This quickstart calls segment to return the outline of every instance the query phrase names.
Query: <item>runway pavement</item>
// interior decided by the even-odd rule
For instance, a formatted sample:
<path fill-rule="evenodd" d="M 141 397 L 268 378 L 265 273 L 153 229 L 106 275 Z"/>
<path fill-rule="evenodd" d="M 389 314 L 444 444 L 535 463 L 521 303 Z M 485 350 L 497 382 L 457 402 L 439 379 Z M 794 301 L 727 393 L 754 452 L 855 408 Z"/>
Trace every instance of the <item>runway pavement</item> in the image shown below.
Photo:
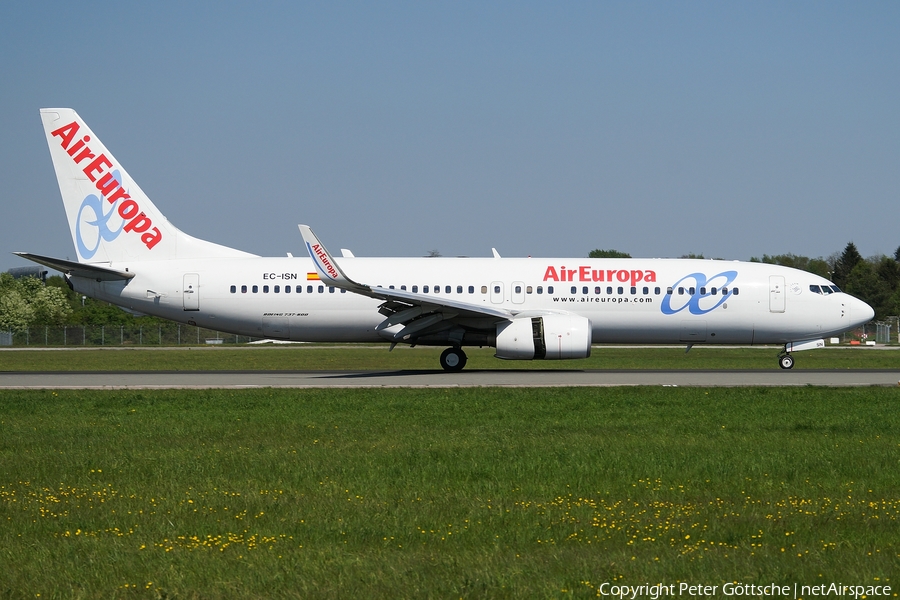
<path fill-rule="evenodd" d="M 372 388 L 413 387 L 436 388 L 459 387 L 487 387 L 636 386 L 640 385 L 717 387 L 740 386 L 900 386 L 900 370 L 819 370 L 765 371 L 738 370 L 726 371 L 669 371 L 647 370 L 610 371 L 598 370 L 469 370 L 458 373 L 423 370 L 419 371 L 272 371 L 142 372 L 4 372 L 0 373 L 0 389 L 161 389 L 248 388 L 270 387 L 279 388 Z"/>

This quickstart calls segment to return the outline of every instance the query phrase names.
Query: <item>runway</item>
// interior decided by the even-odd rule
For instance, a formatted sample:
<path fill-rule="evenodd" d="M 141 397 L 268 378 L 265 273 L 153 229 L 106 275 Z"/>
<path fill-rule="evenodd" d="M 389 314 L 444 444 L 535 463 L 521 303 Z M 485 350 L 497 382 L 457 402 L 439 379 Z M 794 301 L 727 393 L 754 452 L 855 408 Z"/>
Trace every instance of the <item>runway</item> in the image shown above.
<path fill-rule="evenodd" d="M 816 370 L 766 371 L 738 370 L 725 371 L 593 370 L 471 370 L 455 373 L 427 370 L 405 371 L 217 371 L 193 372 L 0 372 L 0 389 L 201 389 L 220 388 L 231 389 L 254 388 L 436 388 L 469 387 L 552 387 L 575 386 L 581 387 L 648 386 L 724 387 L 749 386 L 813 386 L 836 387 L 871 386 L 900 386 L 900 370 Z"/>

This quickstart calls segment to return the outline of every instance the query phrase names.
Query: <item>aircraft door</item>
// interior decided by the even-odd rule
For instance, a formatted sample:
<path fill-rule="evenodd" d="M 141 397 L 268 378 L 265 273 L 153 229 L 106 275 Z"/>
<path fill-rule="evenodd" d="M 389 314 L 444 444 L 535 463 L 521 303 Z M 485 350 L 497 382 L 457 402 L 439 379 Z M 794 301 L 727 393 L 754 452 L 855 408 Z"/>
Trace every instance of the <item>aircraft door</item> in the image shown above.
<path fill-rule="evenodd" d="M 517 281 L 512 283 L 511 288 L 511 298 L 513 303 L 520 304 L 524 303 L 525 299 L 525 285 L 522 281 Z"/>
<path fill-rule="evenodd" d="M 770 312 L 779 313 L 785 312 L 785 278 L 782 276 L 769 276 L 769 298 Z"/>
<path fill-rule="evenodd" d="M 183 278 L 183 309 L 186 311 L 196 311 L 200 310 L 199 287 L 199 274 L 195 273 L 186 273 Z"/>
<path fill-rule="evenodd" d="M 490 296 L 492 303 L 497 304 L 502 304 L 504 300 L 504 283 L 496 281 L 491 283 Z"/>

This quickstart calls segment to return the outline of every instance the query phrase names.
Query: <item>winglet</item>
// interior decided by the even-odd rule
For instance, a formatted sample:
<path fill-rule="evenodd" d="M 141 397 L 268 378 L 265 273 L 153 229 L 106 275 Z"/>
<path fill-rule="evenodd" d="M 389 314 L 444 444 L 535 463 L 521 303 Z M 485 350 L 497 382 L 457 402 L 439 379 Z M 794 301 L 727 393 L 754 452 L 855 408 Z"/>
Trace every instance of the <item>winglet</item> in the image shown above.
<path fill-rule="evenodd" d="M 340 268 L 334 259 L 308 225 L 299 224 L 298 227 L 321 280 L 330 282 L 337 287 L 348 289 L 361 288 L 365 287 L 355 282 L 347 277 Z"/>

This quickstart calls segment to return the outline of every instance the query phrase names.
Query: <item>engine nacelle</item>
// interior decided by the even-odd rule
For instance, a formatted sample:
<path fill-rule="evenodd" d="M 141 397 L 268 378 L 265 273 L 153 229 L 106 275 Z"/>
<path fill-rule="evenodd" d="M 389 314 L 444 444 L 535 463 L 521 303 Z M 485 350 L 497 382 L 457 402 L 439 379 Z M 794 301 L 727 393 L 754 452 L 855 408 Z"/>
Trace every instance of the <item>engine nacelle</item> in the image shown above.
<path fill-rule="evenodd" d="M 497 325 L 496 346 L 496 357 L 501 359 L 518 360 L 544 359 L 549 360 L 586 358 L 591 354 L 592 328 L 590 320 L 581 316 L 566 314 L 551 314 L 532 317 L 522 317 Z"/>

